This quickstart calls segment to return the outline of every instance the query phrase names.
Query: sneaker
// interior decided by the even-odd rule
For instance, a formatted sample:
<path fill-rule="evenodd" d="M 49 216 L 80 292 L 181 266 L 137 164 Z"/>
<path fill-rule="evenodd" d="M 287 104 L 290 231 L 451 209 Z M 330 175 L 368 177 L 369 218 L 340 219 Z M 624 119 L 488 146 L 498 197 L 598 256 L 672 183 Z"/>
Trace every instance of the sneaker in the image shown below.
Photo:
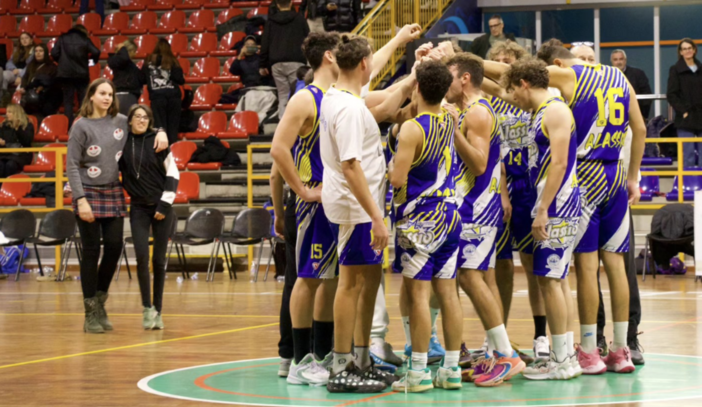
<path fill-rule="evenodd" d="M 281 358 L 279 366 L 278 375 L 278 376 L 283 377 L 287 377 L 289 373 L 290 367 L 293 359 Z"/>
<path fill-rule="evenodd" d="M 395 354 L 391 344 L 387 342 L 381 338 L 372 338 L 370 352 L 374 354 L 378 357 L 385 362 L 392 364 L 399 367 L 403 363 L 402 359 Z"/>
<path fill-rule="evenodd" d="M 573 374 L 570 357 L 565 359 L 566 360 L 560 362 L 555 359 L 555 355 L 551 353 L 549 360 L 540 359 L 533 365 L 524 369 L 523 376 L 528 379 L 533 380 L 568 380 L 574 377 Z"/>
<path fill-rule="evenodd" d="M 628 346 L 630 350 L 631 359 L 634 365 L 645 365 L 645 360 L 643 356 L 644 350 L 640 344 L 638 340 L 638 335 L 644 332 L 640 332 L 629 338 L 628 342 Z"/>
<path fill-rule="evenodd" d="M 577 352 L 575 352 L 569 356 L 568 359 L 570 361 L 573 378 L 578 377 L 582 375 L 583 371 L 578 360 Z"/>
<path fill-rule="evenodd" d="M 411 359 L 412 349 L 411 345 L 407 345 L 407 343 L 404 348 L 404 355 L 406 359 Z"/>
<path fill-rule="evenodd" d="M 472 352 L 471 353 L 471 357 L 473 360 L 477 360 L 481 358 L 488 357 L 488 341 L 487 336 L 484 340 L 483 345 L 478 349 Z"/>
<path fill-rule="evenodd" d="M 388 387 L 400 379 L 393 373 L 386 371 L 381 370 L 375 366 L 373 359 L 371 359 L 371 364 L 368 368 L 363 371 L 361 371 L 361 375 L 366 379 L 379 381 L 385 383 Z"/>
<path fill-rule="evenodd" d="M 491 369 L 490 363 L 493 363 L 492 358 L 481 357 L 476 360 L 472 360 L 463 367 L 462 372 L 462 380 L 466 382 L 474 382 L 475 379 L 486 372 L 489 369 Z"/>
<path fill-rule="evenodd" d="M 328 371 L 331 367 L 333 362 L 333 352 L 329 352 L 325 357 L 325 358 L 320 361 L 315 358 L 316 363 L 324 369 Z"/>
<path fill-rule="evenodd" d="M 414 393 L 424 392 L 433 389 L 431 370 L 427 368 L 419 370 L 409 368 L 403 377 L 393 383 L 392 384 L 392 390 L 397 392 Z"/>
<path fill-rule="evenodd" d="M 497 360 L 497 365 L 507 365 L 508 367 L 507 373 L 503 380 L 507 381 L 514 376 L 522 372 L 526 366 L 525 362 L 519 357 L 518 352 L 513 350 L 512 355 L 504 355 L 497 351 L 494 352 L 494 356 Z"/>
<path fill-rule="evenodd" d="M 145 331 L 146 330 L 150 330 L 154 328 L 155 323 L 154 319 L 155 319 L 156 312 L 154 307 L 150 307 L 144 307 L 143 312 L 143 316 L 142 325 Z"/>
<path fill-rule="evenodd" d="M 428 354 L 428 359 L 427 363 L 432 364 L 441 361 L 444 357 L 446 352 L 440 343 L 437 336 L 435 334 L 431 336 Z"/>
<path fill-rule="evenodd" d="M 598 335 L 597 340 L 597 347 L 599 351 L 600 354 L 603 358 L 606 357 L 609 352 L 609 350 L 606 339 L 603 335 Z"/>
<path fill-rule="evenodd" d="M 435 388 L 440 388 L 450 390 L 461 389 L 462 385 L 461 383 L 462 379 L 461 368 L 459 367 L 454 367 L 448 368 L 440 367 L 437 371 L 436 375 L 433 380 L 433 384 Z"/>
<path fill-rule="evenodd" d="M 630 373 L 635 371 L 635 367 L 631 359 L 630 351 L 628 347 L 623 347 L 616 350 L 617 351 L 611 350 L 608 354 L 604 359 L 604 363 L 607 371 L 619 373 Z"/>
<path fill-rule="evenodd" d="M 314 359 L 314 356 L 310 353 L 303 358 L 297 365 L 294 360 L 293 360 L 289 368 L 287 379 L 287 384 L 300 385 L 322 386 L 328 383 L 329 376 L 329 372 L 317 364 Z"/>
<path fill-rule="evenodd" d="M 526 365 L 528 365 L 534 362 L 534 358 L 531 356 L 524 353 L 519 350 L 520 346 L 518 344 L 511 342 L 511 344 L 513 348 L 517 353 L 519 357 L 525 364 Z"/>
<path fill-rule="evenodd" d="M 538 336 L 533 342 L 533 350 L 536 361 L 543 360 L 549 360 L 551 351 L 548 338 L 544 336 Z"/>
<path fill-rule="evenodd" d="M 362 374 L 352 361 L 347 366 L 345 370 L 335 374 L 331 374 L 327 383 L 327 390 L 331 393 L 379 393 L 386 389 L 387 385 L 383 382 L 366 378 Z"/>
<path fill-rule="evenodd" d="M 598 349 L 595 349 L 593 352 L 589 353 L 584 352 L 580 346 L 581 345 L 576 345 L 576 352 L 578 361 L 582 369 L 582 373 L 586 375 L 597 375 L 605 373 L 607 369 L 607 367 L 603 361 Z"/>
<path fill-rule="evenodd" d="M 461 345 L 459 361 L 459 367 L 463 368 L 466 367 L 470 366 L 471 362 L 473 361 L 471 357 L 470 352 L 465 345 L 465 341 Z"/>
<path fill-rule="evenodd" d="M 474 376 L 474 382 L 477 387 L 493 387 L 502 383 L 509 372 L 511 365 L 507 363 L 498 365 L 496 357 L 492 357 L 484 360 L 481 365 L 482 367 L 483 373 L 477 376 Z"/>
<path fill-rule="evenodd" d="M 159 313 L 157 313 L 154 319 L 154 325 L 153 329 L 156 330 L 162 330 L 164 329 L 164 325 L 162 317 L 162 315 L 159 311 Z"/>
<path fill-rule="evenodd" d="M 377 369 L 384 371 L 390 372 L 391 373 L 395 373 L 398 367 L 394 365 L 386 362 L 372 352 L 370 352 L 370 356 L 373 362 Z"/>

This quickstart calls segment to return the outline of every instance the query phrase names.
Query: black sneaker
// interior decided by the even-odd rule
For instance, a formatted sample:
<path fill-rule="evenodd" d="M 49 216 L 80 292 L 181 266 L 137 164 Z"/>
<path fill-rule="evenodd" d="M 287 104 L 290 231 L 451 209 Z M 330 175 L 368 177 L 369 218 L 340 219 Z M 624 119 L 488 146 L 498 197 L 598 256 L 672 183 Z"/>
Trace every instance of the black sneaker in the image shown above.
<path fill-rule="evenodd" d="M 643 356 L 644 349 L 641 345 L 638 340 L 638 335 L 644 332 L 639 332 L 633 336 L 628 338 L 627 344 L 630 349 L 630 353 L 631 359 L 634 365 L 645 365 L 645 360 Z"/>
<path fill-rule="evenodd" d="M 337 373 L 338 374 L 331 373 L 327 386 L 327 390 L 331 393 L 379 393 L 385 390 L 387 386 L 384 382 L 367 378 L 363 374 L 353 363 L 349 363 L 344 371 Z"/>
<path fill-rule="evenodd" d="M 387 386 L 391 386 L 395 382 L 399 380 L 399 377 L 392 373 L 388 371 L 384 371 L 376 368 L 374 363 L 371 358 L 371 364 L 366 370 L 361 372 L 364 378 L 371 380 L 379 381 L 386 384 Z"/>
<path fill-rule="evenodd" d="M 604 357 L 608 355 L 609 351 L 609 350 L 606 339 L 603 334 L 602 336 L 598 335 L 597 342 L 597 347 L 599 351 L 601 357 Z"/>

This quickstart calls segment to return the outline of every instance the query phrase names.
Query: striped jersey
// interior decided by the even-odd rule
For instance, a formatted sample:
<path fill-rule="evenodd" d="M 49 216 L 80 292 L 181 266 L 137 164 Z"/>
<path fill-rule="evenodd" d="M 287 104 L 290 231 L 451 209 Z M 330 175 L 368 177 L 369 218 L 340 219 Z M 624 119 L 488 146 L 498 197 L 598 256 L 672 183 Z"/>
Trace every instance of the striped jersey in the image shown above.
<path fill-rule="evenodd" d="M 293 148 L 293 157 L 298 174 L 302 182 L 307 185 L 313 187 L 322 182 L 323 178 L 323 166 L 320 154 L 319 137 L 319 127 L 320 107 L 325 91 L 314 84 L 310 84 L 300 91 L 309 91 L 314 99 L 315 117 L 312 130 L 307 135 L 299 135 Z"/>
<path fill-rule="evenodd" d="M 488 99 L 498 118 L 501 134 L 501 152 L 505 167 L 508 186 L 513 178 L 524 178 L 529 176 L 530 160 L 535 154 L 535 145 L 529 127 L 532 115 L 529 113 L 496 97 L 491 97 Z"/>
<path fill-rule="evenodd" d="M 565 174 L 555 198 L 548 209 L 548 217 L 559 217 L 564 218 L 580 216 L 580 194 L 578 186 L 576 148 L 576 131 L 574 120 L 571 124 L 570 141 L 568 151 L 568 161 Z M 541 201 L 551 161 L 551 153 L 549 136 L 543 124 L 543 118 L 548 106 L 558 103 L 565 103 L 561 97 L 553 97 L 543 102 L 534 114 L 530 130 L 537 145 L 538 155 L 535 165 L 531 167 L 531 176 L 537 191 L 537 200 L 531 215 L 535 216 Z"/>

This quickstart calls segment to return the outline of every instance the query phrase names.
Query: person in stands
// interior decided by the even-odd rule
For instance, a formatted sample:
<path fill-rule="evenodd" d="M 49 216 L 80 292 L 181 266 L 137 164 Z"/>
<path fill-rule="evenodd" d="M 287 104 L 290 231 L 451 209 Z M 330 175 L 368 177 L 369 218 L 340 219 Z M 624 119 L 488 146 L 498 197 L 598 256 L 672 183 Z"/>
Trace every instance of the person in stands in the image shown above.
<path fill-rule="evenodd" d="M 684 38 L 678 45 L 678 60 L 676 64 L 670 67 L 667 90 L 667 100 L 675 111 L 675 124 L 678 131 L 678 137 L 691 138 L 698 138 L 702 137 L 702 63 L 696 58 L 697 46 L 691 38 Z M 701 142 L 683 143 L 683 158 L 685 167 L 702 166 L 702 138 Z"/>
<path fill-rule="evenodd" d="M 9 89 L 19 86 L 26 67 L 32 55 L 34 49 L 32 36 L 26 32 L 22 32 L 14 46 L 14 50 L 11 57 L 7 62 L 4 67 L 0 66 L 0 96 Z"/>
<path fill-rule="evenodd" d="M 39 116 L 40 122 L 45 117 L 56 113 L 61 103 L 61 91 L 56 85 L 57 66 L 50 58 L 47 47 L 43 44 L 39 44 L 34 47 L 34 55 L 27 67 L 21 81 L 21 86 L 18 91 L 22 94 L 22 106 L 28 114 L 33 114 Z"/>
<path fill-rule="evenodd" d="M 143 86 L 146 82 L 144 74 L 133 61 L 137 50 L 136 44 L 132 40 L 127 40 L 117 46 L 115 50 L 115 54 L 109 56 L 107 64 L 114 74 L 113 82 L 117 91 L 116 95 L 119 105 L 121 114 L 127 115 L 133 105 L 137 104 L 138 100 L 141 95 Z"/>
<path fill-rule="evenodd" d="M 26 148 L 31 146 L 34 136 L 34 126 L 29 120 L 23 109 L 20 105 L 13 104 L 9 104 L 6 113 L 6 119 L 0 126 L 0 150 L 10 148 Z M 18 173 L 22 172 L 24 166 L 32 162 L 32 153 L 0 153 L 0 178 L 5 178 Z"/>

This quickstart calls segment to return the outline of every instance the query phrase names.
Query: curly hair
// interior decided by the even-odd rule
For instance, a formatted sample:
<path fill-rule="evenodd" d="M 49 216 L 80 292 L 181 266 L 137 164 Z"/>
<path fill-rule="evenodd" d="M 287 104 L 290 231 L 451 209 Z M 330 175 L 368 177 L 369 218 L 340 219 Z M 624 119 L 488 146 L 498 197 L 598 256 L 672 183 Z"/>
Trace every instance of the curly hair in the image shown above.
<path fill-rule="evenodd" d="M 306 37 L 302 45 L 302 50 L 305 57 L 313 70 L 317 70 L 322 64 L 324 58 L 324 54 L 328 51 L 334 52 L 337 48 L 340 42 L 340 35 L 336 32 L 313 32 Z"/>
<path fill-rule="evenodd" d="M 537 54 L 537 58 L 545 62 L 549 65 L 553 65 L 556 58 L 557 59 L 572 59 L 576 58 L 569 50 L 562 46 L 552 45 L 543 45 L 539 50 Z"/>
<path fill-rule="evenodd" d="M 549 75 L 546 64 L 544 61 L 531 57 L 527 57 L 514 62 L 506 72 L 504 72 L 501 78 L 501 86 L 508 90 L 520 85 L 522 80 L 530 84 L 532 88 L 547 89 L 549 82 Z"/>
<path fill-rule="evenodd" d="M 494 60 L 498 55 L 503 54 L 513 56 L 516 61 L 530 54 L 522 47 L 515 42 L 507 40 L 509 41 L 501 41 L 497 42 L 494 46 L 490 48 L 487 55 L 487 59 Z"/>
<path fill-rule="evenodd" d="M 439 61 L 429 60 L 421 63 L 416 69 L 416 75 L 419 91 L 423 99 L 430 105 L 436 105 L 440 103 L 445 96 L 454 78 L 446 66 L 446 65 Z"/>
<path fill-rule="evenodd" d="M 484 68 L 483 59 L 471 53 L 463 52 L 457 54 L 446 62 L 446 66 L 449 67 L 455 66 L 458 70 L 459 77 L 467 73 L 469 73 L 471 77 L 471 84 L 478 89 L 481 85 L 484 77 Z"/>
<path fill-rule="evenodd" d="M 372 51 L 371 45 L 368 39 L 364 37 L 351 34 L 343 34 L 341 37 L 341 43 L 338 47 L 336 53 L 337 63 L 340 69 L 346 71 L 355 69 L 361 62 L 365 58 L 371 55 Z"/>

